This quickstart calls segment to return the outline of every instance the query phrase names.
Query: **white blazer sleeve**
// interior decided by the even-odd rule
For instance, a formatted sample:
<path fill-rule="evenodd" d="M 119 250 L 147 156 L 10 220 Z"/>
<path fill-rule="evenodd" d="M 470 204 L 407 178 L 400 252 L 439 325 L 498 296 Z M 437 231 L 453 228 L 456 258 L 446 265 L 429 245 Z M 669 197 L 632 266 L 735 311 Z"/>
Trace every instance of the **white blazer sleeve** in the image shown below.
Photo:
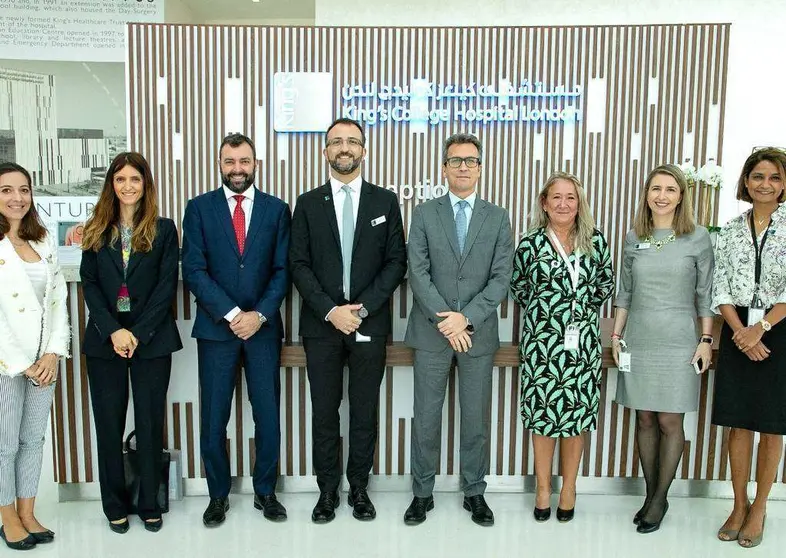
<path fill-rule="evenodd" d="M 67 286 L 62 272 L 59 265 L 57 247 L 51 235 L 47 235 L 47 241 L 52 254 L 53 268 L 50 303 L 50 308 L 46 309 L 50 314 L 51 329 L 47 345 L 41 353 L 53 353 L 62 357 L 70 357 L 69 351 L 71 335 L 67 305 Z"/>

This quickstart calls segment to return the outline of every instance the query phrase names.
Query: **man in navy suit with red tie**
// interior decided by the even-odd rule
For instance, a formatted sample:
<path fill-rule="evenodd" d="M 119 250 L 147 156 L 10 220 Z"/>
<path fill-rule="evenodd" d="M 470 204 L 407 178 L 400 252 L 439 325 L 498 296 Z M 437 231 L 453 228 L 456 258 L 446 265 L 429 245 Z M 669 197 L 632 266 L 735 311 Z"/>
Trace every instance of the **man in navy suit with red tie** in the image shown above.
<path fill-rule="evenodd" d="M 203 523 L 208 527 L 221 525 L 229 508 L 230 467 L 226 446 L 226 429 L 229 420 L 238 362 L 242 359 L 255 427 L 254 505 L 271 521 L 286 520 L 286 510 L 276 499 L 275 491 L 280 442 L 279 421 L 280 378 L 279 373 L 281 344 L 283 329 L 279 309 L 288 289 L 287 258 L 290 234 L 290 209 L 284 202 L 255 188 L 256 157 L 253 142 L 243 134 L 230 134 L 223 140 L 219 151 L 222 187 L 192 199 L 186 207 L 183 223 L 182 273 L 187 287 L 195 296 L 198 308 L 192 334 L 197 339 L 201 404 L 200 445 L 211 500 L 203 516 Z"/>

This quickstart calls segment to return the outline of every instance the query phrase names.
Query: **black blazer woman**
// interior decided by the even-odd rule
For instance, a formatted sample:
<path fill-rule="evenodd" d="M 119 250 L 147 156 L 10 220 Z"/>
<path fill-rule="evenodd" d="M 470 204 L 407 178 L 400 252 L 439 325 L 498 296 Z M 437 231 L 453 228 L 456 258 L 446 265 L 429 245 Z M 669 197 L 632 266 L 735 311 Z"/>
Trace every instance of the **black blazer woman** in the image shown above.
<path fill-rule="evenodd" d="M 137 447 L 140 469 L 140 488 L 137 512 L 148 530 L 157 531 L 162 527 L 161 512 L 157 499 L 160 478 L 159 459 L 163 446 L 163 432 L 166 398 L 171 369 L 171 354 L 181 349 L 182 345 L 171 307 L 177 289 L 179 249 L 177 232 L 172 220 L 158 217 L 157 200 L 150 167 L 139 153 L 121 153 L 111 163 L 101 195 L 91 218 L 85 226 L 80 274 L 89 315 L 82 350 L 86 356 L 93 412 L 95 419 L 101 493 L 104 512 L 113 531 L 123 533 L 128 530 L 129 496 L 125 490 L 122 446 L 128 397 L 129 375 L 132 387 Z"/>

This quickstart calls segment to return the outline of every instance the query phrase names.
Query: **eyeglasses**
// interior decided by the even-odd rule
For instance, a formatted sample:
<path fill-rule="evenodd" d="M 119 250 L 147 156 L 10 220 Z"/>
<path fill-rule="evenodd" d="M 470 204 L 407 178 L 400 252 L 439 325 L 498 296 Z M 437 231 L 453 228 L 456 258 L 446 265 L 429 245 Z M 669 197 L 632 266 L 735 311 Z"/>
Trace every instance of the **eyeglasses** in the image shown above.
<path fill-rule="evenodd" d="M 352 137 L 347 139 L 343 138 L 335 138 L 331 139 L 326 142 L 326 146 L 331 147 L 337 147 L 342 145 L 346 143 L 351 147 L 363 147 L 363 143 L 361 139 Z"/>
<path fill-rule="evenodd" d="M 480 159 L 476 157 L 451 157 L 446 160 L 446 165 L 451 168 L 460 168 L 463 162 L 467 168 L 477 168 L 480 164 Z"/>

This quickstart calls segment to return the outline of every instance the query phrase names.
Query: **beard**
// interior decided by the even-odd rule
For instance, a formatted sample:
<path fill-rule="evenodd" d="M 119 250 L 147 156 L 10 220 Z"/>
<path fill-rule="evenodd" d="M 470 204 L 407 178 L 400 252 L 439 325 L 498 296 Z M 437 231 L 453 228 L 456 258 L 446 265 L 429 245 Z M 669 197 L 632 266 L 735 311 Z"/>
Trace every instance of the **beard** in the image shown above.
<path fill-rule="evenodd" d="M 330 167 L 338 174 L 347 175 L 355 171 L 360 165 L 362 160 L 360 157 L 356 158 L 350 153 L 339 153 L 335 158 L 329 160 Z M 345 163 L 340 163 L 338 158 L 346 156 L 350 158 L 349 162 Z"/>
<path fill-rule="evenodd" d="M 255 170 L 251 174 L 241 173 L 221 174 L 222 183 L 232 191 L 239 194 L 245 191 L 254 184 L 255 178 Z M 245 180 L 241 183 L 234 183 L 231 179 L 236 176 L 243 176 Z"/>

